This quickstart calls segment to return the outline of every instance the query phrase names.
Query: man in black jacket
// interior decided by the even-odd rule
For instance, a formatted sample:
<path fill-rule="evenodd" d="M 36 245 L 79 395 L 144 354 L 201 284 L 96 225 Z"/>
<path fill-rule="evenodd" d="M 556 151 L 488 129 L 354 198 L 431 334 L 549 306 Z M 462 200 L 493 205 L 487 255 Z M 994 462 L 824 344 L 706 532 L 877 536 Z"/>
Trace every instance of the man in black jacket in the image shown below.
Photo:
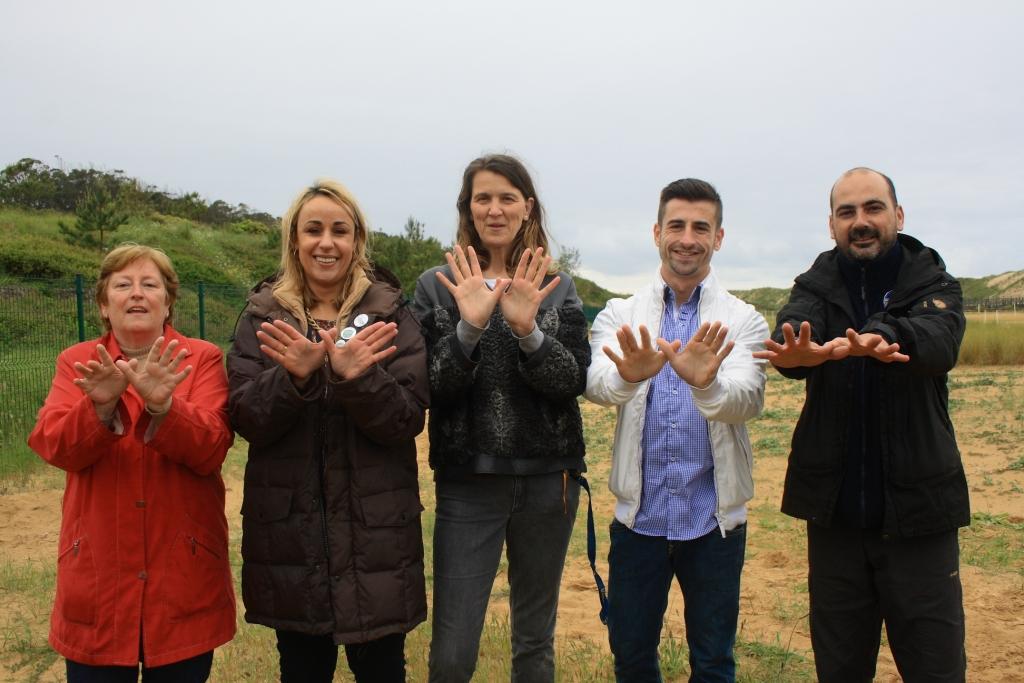
<path fill-rule="evenodd" d="M 964 620 L 959 569 L 958 528 L 970 522 L 967 484 L 948 411 L 947 373 L 955 365 L 965 326 L 961 289 L 936 252 L 901 232 L 904 218 L 891 179 L 871 169 L 856 168 L 844 173 L 831 189 L 829 227 L 837 247 L 819 255 L 811 269 L 797 277 L 788 302 L 778 314 L 775 333 L 757 357 L 768 359 L 786 377 L 806 380 L 806 400 L 793 437 L 782 503 L 784 513 L 807 520 L 811 638 L 820 681 L 869 681 L 873 678 L 883 620 L 897 667 L 906 681 L 963 681 L 965 676 Z"/>

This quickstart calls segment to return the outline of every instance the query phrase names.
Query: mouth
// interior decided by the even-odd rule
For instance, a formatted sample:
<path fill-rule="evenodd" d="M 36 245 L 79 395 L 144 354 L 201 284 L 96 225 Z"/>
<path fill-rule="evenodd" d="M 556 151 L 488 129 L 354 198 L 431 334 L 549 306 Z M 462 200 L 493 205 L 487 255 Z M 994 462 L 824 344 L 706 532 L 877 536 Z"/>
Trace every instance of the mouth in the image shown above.
<path fill-rule="evenodd" d="M 316 255 L 312 258 L 314 258 L 315 262 L 324 265 L 333 265 L 340 259 L 335 256 L 320 256 Z"/>
<path fill-rule="evenodd" d="M 873 230 L 862 230 L 860 231 L 851 232 L 850 237 L 850 243 L 855 246 L 862 247 L 867 246 L 878 240 L 879 236 L 878 232 Z"/>
<path fill-rule="evenodd" d="M 138 306 L 134 306 L 127 309 L 126 314 L 144 314 L 148 313 L 148 309 Z"/>

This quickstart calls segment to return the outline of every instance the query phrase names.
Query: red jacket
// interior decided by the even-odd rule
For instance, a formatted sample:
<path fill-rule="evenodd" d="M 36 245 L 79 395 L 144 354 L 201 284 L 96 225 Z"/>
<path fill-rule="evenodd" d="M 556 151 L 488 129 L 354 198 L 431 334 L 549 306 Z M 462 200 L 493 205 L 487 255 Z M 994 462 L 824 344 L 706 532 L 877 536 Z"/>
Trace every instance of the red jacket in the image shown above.
<path fill-rule="evenodd" d="M 226 415 L 228 388 L 220 349 L 205 341 L 186 338 L 168 326 L 163 331 L 168 340 L 177 338 L 188 354 L 184 364 L 194 369 L 175 389 L 171 409 L 147 444 L 143 439 L 151 420 L 138 393 L 129 385 L 117 408 L 125 432 L 118 436 L 100 421 L 90 399 L 75 385 L 74 363 L 98 358 L 95 348 L 101 342 L 115 360 L 122 355 L 112 334 L 70 347 L 59 355 L 53 384 L 28 443 L 44 460 L 67 471 L 57 563 L 57 588 L 49 641 L 57 652 L 74 661 L 91 665 L 133 665 L 139 662 L 140 636 L 147 668 L 195 657 L 232 639 L 235 629 L 235 601 L 228 558 L 228 530 L 224 511 L 225 491 L 219 470 L 233 438 Z"/>

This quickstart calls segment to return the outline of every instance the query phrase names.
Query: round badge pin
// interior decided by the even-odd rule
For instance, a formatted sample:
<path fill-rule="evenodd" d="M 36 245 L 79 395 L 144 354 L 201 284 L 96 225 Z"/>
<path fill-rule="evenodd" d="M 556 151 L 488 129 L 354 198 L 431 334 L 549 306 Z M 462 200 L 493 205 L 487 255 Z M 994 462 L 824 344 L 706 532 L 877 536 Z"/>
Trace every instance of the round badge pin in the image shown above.
<path fill-rule="evenodd" d="M 358 328 L 362 328 L 369 322 L 369 318 L 367 314 L 360 314 L 355 317 L 353 321 L 353 325 Z"/>
<path fill-rule="evenodd" d="M 346 327 L 341 332 L 335 344 L 336 348 L 341 348 L 358 333 L 354 327 Z"/>

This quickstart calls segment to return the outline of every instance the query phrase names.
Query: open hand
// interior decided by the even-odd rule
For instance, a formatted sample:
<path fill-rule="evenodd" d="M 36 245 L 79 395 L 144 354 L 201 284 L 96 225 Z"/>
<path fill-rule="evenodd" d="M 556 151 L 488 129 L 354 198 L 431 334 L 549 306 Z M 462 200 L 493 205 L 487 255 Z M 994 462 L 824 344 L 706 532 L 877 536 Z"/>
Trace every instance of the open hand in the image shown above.
<path fill-rule="evenodd" d="M 327 351 L 333 373 L 345 380 L 352 379 L 362 374 L 370 367 L 391 355 L 397 350 L 397 346 L 390 345 L 397 335 L 397 324 L 393 322 L 387 323 L 380 321 L 364 328 L 339 348 L 335 346 L 336 329 L 320 331 L 321 336 L 327 344 Z"/>
<path fill-rule="evenodd" d="M 454 254 L 448 252 L 444 254 L 454 279 L 454 283 L 440 271 L 435 272 L 438 280 L 448 289 L 458 306 L 460 317 L 475 327 L 483 329 L 487 326 L 489 319 L 504 291 L 507 281 L 501 278 L 497 281 L 493 290 L 489 288 L 482 273 L 475 250 L 470 245 L 465 253 L 460 245 L 456 245 Z"/>
<path fill-rule="evenodd" d="M 731 352 L 734 346 L 734 341 L 725 342 L 729 329 L 720 322 L 703 322 L 692 338 L 683 346 L 681 340 L 668 341 L 662 338 L 657 339 L 657 344 L 678 376 L 691 386 L 697 388 L 707 387 L 714 380 L 723 361 Z"/>
<path fill-rule="evenodd" d="M 326 345 L 324 341 L 317 343 L 311 342 L 297 330 L 281 320 L 276 320 L 272 323 L 264 322 L 256 335 L 261 344 L 260 349 L 264 354 L 284 367 L 292 377 L 299 381 L 304 380 L 324 364 Z"/>
<path fill-rule="evenodd" d="M 881 335 L 874 333 L 860 334 L 851 328 L 846 331 L 846 337 L 837 337 L 833 342 L 832 359 L 841 359 L 848 356 L 855 357 L 859 356 L 870 357 L 884 363 L 897 362 L 908 362 L 910 359 L 908 355 L 899 352 L 900 347 L 898 343 L 889 343 Z"/>
<path fill-rule="evenodd" d="M 781 368 L 806 367 L 814 367 L 820 365 L 829 360 L 835 359 L 832 355 L 836 345 L 836 339 L 820 345 L 811 340 L 811 324 L 807 321 L 803 321 L 800 326 L 799 336 L 795 336 L 792 325 L 787 322 L 782 325 L 784 343 L 780 344 L 771 339 L 765 340 L 765 350 L 754 352 L 752 357 L 769 360 L 775 367 Z"/>
<path fill-rule="evenodd" d="M 116 361 L 117 366 L 135 389 L 151 411 L 161 413 L 168 409 L 174 389 L 192 372 L 192 366 L 187 366 L 179 372 L 178 369 L 188 352 L 184 349 L 176 352 L 179 345 L 179 340 L 172 340 L 161 350 L 165 339 L 162 335 L 153 344 L 144 362 L 140 363 L 137 359 Z"/>
<path fill-rule="evenodd" d="M 658 374 L 665 363 L 667 359 L 663 351 L 653 348 L 650 335 L 646 326 L 641 324 L 639 327 L 640 339 L 639 345 L 629 325 L 623 325 L 616 333 L 622 357 L 618 355 L 608 346 L 604 346 L 603 351 L 616 366 L 620 375 L 625 381 L 634 383 L 648 379 Z"/>
<path fill-rule="evenodd" d="M 536 324 L 536 316 L 541 303 L 557 286 L 560 281 L 560 276 L 555 276 L 545 287 L 541 287 L 544 277 L 548 272 L 552 257 L 543 255 L 544 247 L 538 247 L 535 251 L 528 248 L 524 250 L 512 279 L 500 301 L 501 312 L 507 323 L 517 337 L 525 337 L 532 332 Z"/>
<path fill-rule="evenodd" d="M 108 352 L 102 344 L 96 346 L 99 361 L 91 360 L 84 364 L 77 361 L 73 366 L 80 376 L 72 381 L 90 398 L 97 407 L 104 408 L 111 404 L 116 403 L 126 388 L 128 381 L 123 372 L 114 362 Z"/>

